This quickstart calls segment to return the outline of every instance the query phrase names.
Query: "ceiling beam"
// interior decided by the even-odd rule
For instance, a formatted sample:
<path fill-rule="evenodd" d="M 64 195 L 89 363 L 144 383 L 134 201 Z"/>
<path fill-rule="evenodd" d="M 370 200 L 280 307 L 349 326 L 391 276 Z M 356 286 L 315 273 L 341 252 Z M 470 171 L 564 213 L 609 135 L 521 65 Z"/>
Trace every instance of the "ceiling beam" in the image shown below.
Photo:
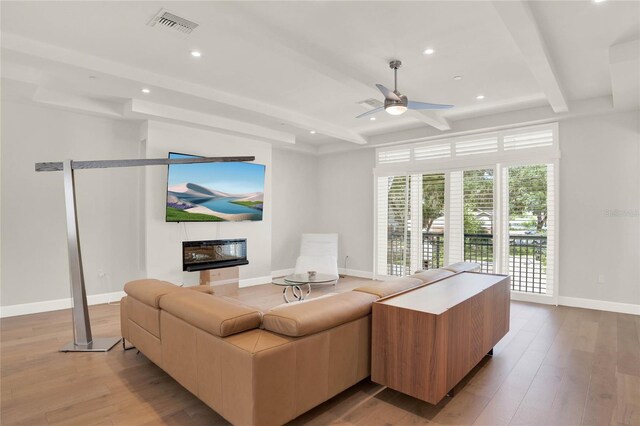
<path fill-rule="evenodd" d="M 451 130 L 451 126 L 448 120 L 440 115 L 437 111 L 411 110 L 406 111 L 409 113 L 411 117 L 415 118 L 441 131 Z"/>
<path fill-rule="evenodd" d="M 568 105 L 562 90 L 553 64 L 544 41 L 528 3 L 524 1 L 493 1 L 493 5 L 528 64 L 529 68 L 555 113 L 568 112 Z"/>
<path fill-rule="evenodd" d="M 38 86 L 32 99 L 35 102 L 49 105 L 66 110 L 91 114 L 110 118 L 121 119 L 123 118 L 118 104 L 114 102 L 109 102 L 52 90 L 46 89 Z"/>
<path fill-rule="evenodd" d="M 130 80 L 157 87 L 167 89 L 219 103 L 229 105 L 266 116 L 302 129 L 312 129 L 321 134 L 357 144 L 366 144 L 367 140 L 364 136 L 345 128 L 326 121 L 307 116 L 296 111 L 279 107 L 253 99 L 240 96 L 210 87 L 168 76 L 132 66 L 22 37 L 15 34 L 2 32 L 2 48 L 45 59 L 78 67 L 96 72 Z"/>
<path fill-rule="evenodd" d="M 295 144 L 295 136 L 289 133 L 274 130 L 264 127 L 245 122 L 212 115 L 199 112 L 138 99 L 130 99 L 125 104 L 123 110 L 123 116 L 128 118 L 139 119 L 146 119 L 162 121 L 185 123 L 201 127 L 239 136 L 248 137 L 272 143 L 278 143 Z"/>
<path fill-rule="evenodd" d="M 374 98 L 382 98 L 381 94 L 375 87 L 376 79 L 364 70 L 350 66 L 342 57 L 338 57 L 330 50 L 312 43 L 309 38 L 301 38 L 288 32 L 284 28 L 271 25 L 261 19 L 248 7 L 239 2 L 220 3 L 220 7 L 226 7 L 228 12 L 240 14 L 244 20 L 250 20 L 250 25 L 244 25 L 241 31 L 237 31 L 237 36 L 243 36 L 254 45 L 260 45 L 271 52 L 276 51 L 278 55 L 323 75 L 342 85 L 347 89 L 364 91 Z M 439 130 L 450 130 L 451 126 L 448 120 L 440 115 L 438 111 L 413 111 L 407 115 Z"/>

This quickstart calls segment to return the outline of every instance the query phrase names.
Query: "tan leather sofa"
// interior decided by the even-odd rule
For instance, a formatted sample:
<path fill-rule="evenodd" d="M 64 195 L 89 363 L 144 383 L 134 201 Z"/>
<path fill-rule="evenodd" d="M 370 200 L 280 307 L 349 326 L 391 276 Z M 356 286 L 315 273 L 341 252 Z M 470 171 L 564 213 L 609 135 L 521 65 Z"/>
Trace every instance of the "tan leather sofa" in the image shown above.
<path fill-rule="evenodd" d="M 284 424 L 369 376 L 371 340 L 371 304 L 379 298 L 431 282 L 455 274 L 450 270 L 438 269 L 388 281 L 378 282 L 346 292 L 279 306 L 264 313 L 258 309 L 241 303 L 234 299 L 193 291 L 160 280 L 140 280 L 127 283 L 121 305 L 121 335 L 186 388 L 227 420 L 236 425 L 275 425 Z M 458 270 L 476 270 L 477 264 L 455 266 Z"/>

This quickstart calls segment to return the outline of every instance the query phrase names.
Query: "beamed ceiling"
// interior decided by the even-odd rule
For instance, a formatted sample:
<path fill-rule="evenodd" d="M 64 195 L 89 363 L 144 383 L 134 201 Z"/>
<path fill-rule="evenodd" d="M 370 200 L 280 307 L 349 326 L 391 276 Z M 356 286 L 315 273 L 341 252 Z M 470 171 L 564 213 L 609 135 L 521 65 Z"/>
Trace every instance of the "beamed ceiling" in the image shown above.
<path fill-rule="evenodd" d="M 640 1 L 608 1 L 601 3 L 586 1 L 485 2 L 481 1 L 377 2 L 236 2 L 158 2 L 154 1 L 102 2 L 1 2 L 3 96 L 24 98 L 47 105 L 121 119 L 171 121 L 238 134 L 277 144 L 319 153 L 346 148 L 407 141 L 465 130 L 481 119 L 524 111 L 531 121 L 543 121 L 593 111 L 638 109 Z M 456 105 L 444 112 L 409 112 L 398 117 L 379 112 L 375 121 L 354 118 L 366 110 L 359 102 L 372 98 L 382 100 L 375 83 L 393 87 L 393 75 L 387 63 L 394 58 L 404 62 L 399 72 L 399 90 L 413 100 Z M 200 24 L 190 35 L 147 24 L 162 9 Z M 486 119 L 487 124 L 501 125 L 501 119 Z M 202 52 L 200 59 L 190 56 L 191 49 Z M 436 51 L 431 56 L 423 53 L 429 46 Z"/>

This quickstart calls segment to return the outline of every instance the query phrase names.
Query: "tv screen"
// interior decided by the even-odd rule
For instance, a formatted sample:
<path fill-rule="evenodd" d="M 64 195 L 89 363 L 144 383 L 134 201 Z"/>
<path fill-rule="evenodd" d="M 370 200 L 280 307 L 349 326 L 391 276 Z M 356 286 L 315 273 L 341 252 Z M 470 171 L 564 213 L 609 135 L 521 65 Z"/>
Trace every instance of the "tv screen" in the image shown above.
<path fill-rule="evenodd" d="M 215 162 L 211 163 L 171 164 L 168 168 L 168 185 L 166 207 L 166 222 L 213 222 L 236 221 L 261 221 L 263 214 L 265 165 L 241 162 Z M 197 156 L 174 153 L 169 153 L 169 159 L 190 158 L 202 158 Z"/>

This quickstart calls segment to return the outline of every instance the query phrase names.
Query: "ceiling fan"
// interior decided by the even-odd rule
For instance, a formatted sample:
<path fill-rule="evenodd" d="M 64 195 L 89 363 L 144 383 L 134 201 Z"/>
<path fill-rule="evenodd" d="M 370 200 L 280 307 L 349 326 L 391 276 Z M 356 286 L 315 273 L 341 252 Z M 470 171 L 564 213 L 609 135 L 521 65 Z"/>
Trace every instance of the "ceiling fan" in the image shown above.
<path fill-rule="evenodd" d="M 409 101 L 407 96 L 401 94 L 397 89 L 397 71 L 402 64 L 400 60 L 393 60 L 388 64 L 394 71 L 394 90 L 392 91 L 380 84 L 376 84 L 376 86 L 382 93 L 385 97 L 384 106 L 373 109 L 357 116 L 356 118 L 359 118 L 377 113 L 384 109 L 388 113 L 392 115 L 402 115 L 407 109 L 420 110 L 428 109 L 437 110 L 451 109 L 454 105 L 437 104 L 413 101 Z"/>

